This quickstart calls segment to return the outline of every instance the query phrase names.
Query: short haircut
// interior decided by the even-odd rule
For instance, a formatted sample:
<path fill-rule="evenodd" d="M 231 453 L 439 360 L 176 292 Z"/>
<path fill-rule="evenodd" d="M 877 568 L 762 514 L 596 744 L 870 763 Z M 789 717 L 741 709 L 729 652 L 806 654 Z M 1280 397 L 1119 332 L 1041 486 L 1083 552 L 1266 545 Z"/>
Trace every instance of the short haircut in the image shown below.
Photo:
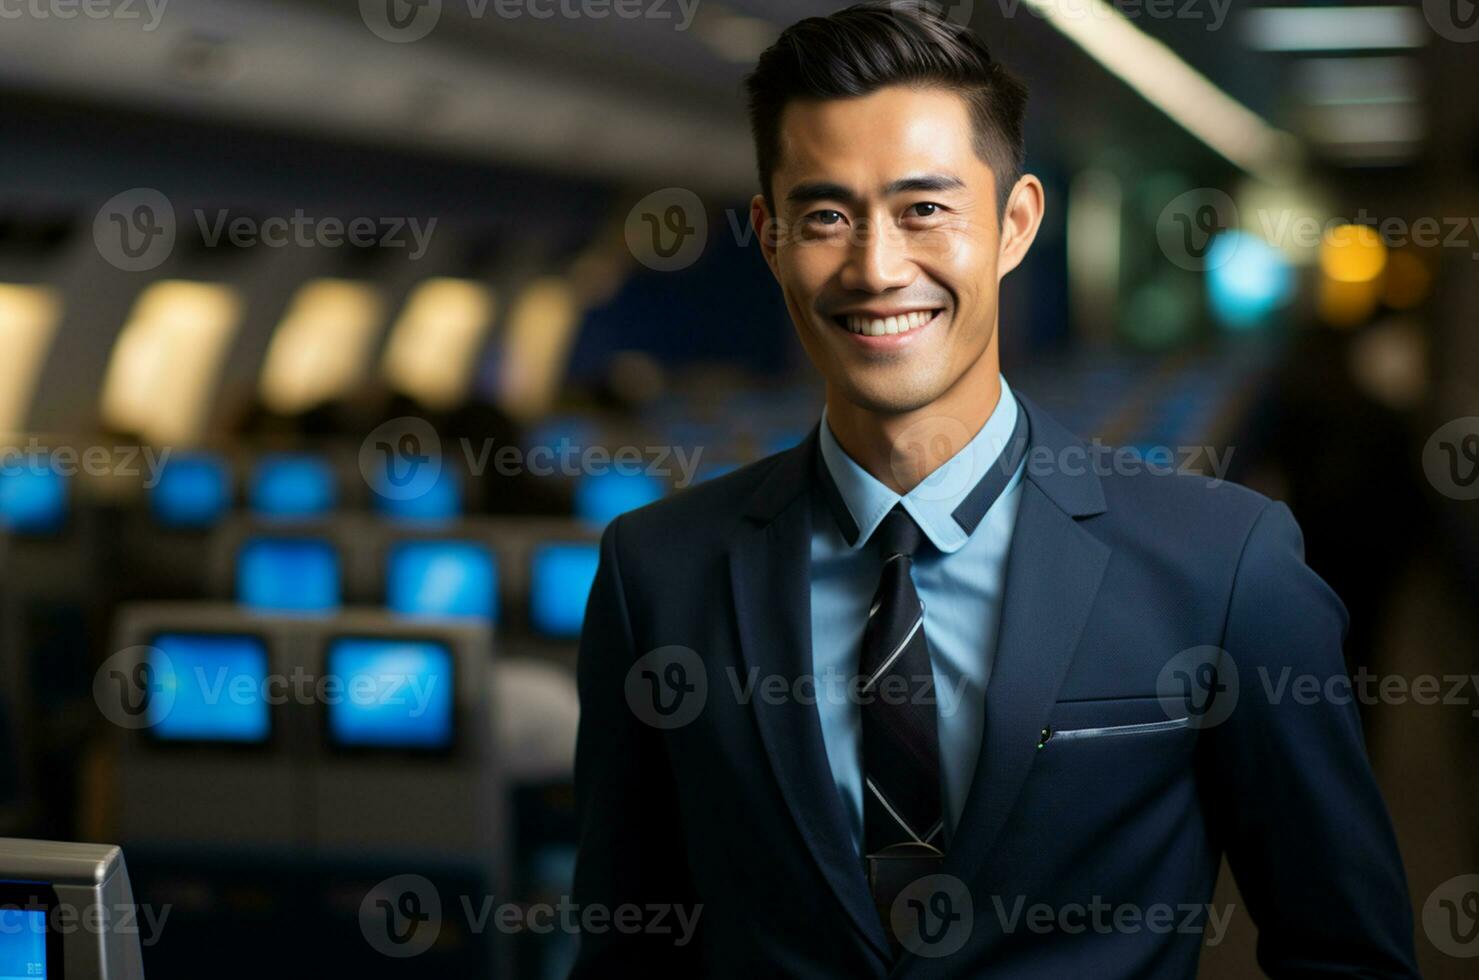
<path fill-rule="evenodd" d="M 919 0 L 866 0 L 830 15 L 803 19 L 786 29 L 761 56 L 746 82 L 761 188 L 768 206 L 775 212 L 771 181 L 780 157 L 780 122 L 785 107 L 795 99 L 840 99 L 864 96 L 891 85 L 938 86 L 956 91 L 967 101 L 973 125 L 976 155 L 995 173 L 998 214 L 1004 212 L 1007 196 L 1023 172 L 1025 152 L 1023 122 L 1027 98 L 1026 85 L 993 58 L 974 31 L 949 21 L 937 8 Z"/>

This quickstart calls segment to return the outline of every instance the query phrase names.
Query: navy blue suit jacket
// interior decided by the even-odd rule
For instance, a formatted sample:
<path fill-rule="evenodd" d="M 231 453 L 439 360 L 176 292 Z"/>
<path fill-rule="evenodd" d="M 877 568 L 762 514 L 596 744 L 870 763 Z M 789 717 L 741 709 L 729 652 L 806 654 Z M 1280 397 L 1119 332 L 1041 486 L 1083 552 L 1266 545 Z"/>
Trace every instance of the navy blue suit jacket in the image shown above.
<path fill-rule="evenodd" d="M 607 528 L 581 642 L 576 790 L 581 832 L 573 901 L 611 917 L 620 906 L 642 906 L 644 928 L 585 930 L 573 977 L 903 977 L 1194 977 L 1203 934 L 1186 926 L 1189 907 L 1209 904 L 1224 853 L 1258 931 L 1258 961 L 1270 976 L 1416 977 L 1409 898 L 1393 833 L 1365 754 L 1354 705 L 1292 696 L 1294 678 L 1342 676 L 1346 607 L 1304 563 L 1301 533 L 1287 508 L 1243 487 L 1187 476 L 1094 472 L 1080 442 L 1024 397 L 1032 447 L 1008 566 L 998 648 L 986 696 L 986 727 L 972 788 L 942 871 L 968 890 L 972 911 L 948 956 L 912 950 L 894 959 L 848 831 L 823 745 L 817 709 L 804 698 L 736 697 L 733 678 L 806 676 L 810 666 L 809 559 L 817 439 L 619 518 Z M 676 645 L 694 652 L 708 683 L 700 712 L 680 728 L 657 725 L 628 698 L 637 659 Z M 1217 695 L 1187 709 L 1223 706 L 1234 669 L 1237 701 L 1221 723 L 1176 725 L 1166 697 L 1166 667 L 1181 650 L 1214 647 Z M 686 944 L 659 905 L 698 909 L 697 931 Z M 1097 901 L 1133 918 L 1084 917 Z M 1172 922 L 1141 919 L 1169 906 Z"/>

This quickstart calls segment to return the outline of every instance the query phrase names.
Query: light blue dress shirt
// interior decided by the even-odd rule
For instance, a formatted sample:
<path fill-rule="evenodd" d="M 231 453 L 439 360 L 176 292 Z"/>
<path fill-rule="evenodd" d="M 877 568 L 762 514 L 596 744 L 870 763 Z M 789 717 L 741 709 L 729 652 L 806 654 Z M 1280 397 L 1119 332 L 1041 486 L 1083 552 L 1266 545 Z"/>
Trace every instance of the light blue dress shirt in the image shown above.
<path fill-rule="evenodd" d="M 902 498 L 853 461 L 837 442 L 823 413 L 820 429 L 821 455 L 860 533 L 850 546 L 827 505 L 818 494 L 811 543 L 811 619 L 818 708 L 828 761 L 860 855 L 863 841 L 860 705 L 848 694 L 860 660 L 862 635 L 882 564 L 869 539 L 884 516 L 900 501 L 935 547 L 924 547 L 913 563 L 913 581 L 925 608 L 924 625 L 935 679 L 947 847 L 959 820 L 974 773 L 984 728 L 984 698 L 996 647 L 1006 561 L 1018 510 L 1025 458 L 975 530 L 968 536 L 951 514 L 999 458 L 1013 432 L 1020 406 L 1002 377 L 1000 400 L 982 429 L 961 450 Z"/>

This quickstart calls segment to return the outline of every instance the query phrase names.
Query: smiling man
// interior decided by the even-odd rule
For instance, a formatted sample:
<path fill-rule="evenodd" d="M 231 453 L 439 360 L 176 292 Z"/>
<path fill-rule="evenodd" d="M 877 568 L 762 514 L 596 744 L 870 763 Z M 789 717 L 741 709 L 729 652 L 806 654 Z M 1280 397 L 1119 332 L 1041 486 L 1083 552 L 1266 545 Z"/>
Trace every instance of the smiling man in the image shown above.
<path fill-rule="evenodd" d="M 1085 445 L 1005 381 L 999 367 L 999 283 L 1026 258 L 1045 211 L 1043 185 L 1023 170 L 1024 89 L 968 30 L 901 2 L 873 2 L 795 24 L 764 54 L 748 82 L 761 183 L 751 216 L 805 350 L 826 384 L 820 424 L 800 446 L 616 520 L 607 528 L 582 638 L 576 783 L 581 835 L 574 901 L 606 919 L 632 907 L 681 909 L 696 931 L 585 929 L 576 977 L 1194 977 L 1201 944 L 1220 939 L 1230 912 L 1209 904 L 1224 855 L 1259 933 L 1258 962 L 1272 976 L 1416 977 L 1404 872 L 1350 703 L 1291 698 L 1282 676 L 1322 690 L 1343 673 L 1344 605 L 1303 563 L 1301 535 L 1287 507 L 1238 486 L 1145 471 L 1097 473 Z"/>

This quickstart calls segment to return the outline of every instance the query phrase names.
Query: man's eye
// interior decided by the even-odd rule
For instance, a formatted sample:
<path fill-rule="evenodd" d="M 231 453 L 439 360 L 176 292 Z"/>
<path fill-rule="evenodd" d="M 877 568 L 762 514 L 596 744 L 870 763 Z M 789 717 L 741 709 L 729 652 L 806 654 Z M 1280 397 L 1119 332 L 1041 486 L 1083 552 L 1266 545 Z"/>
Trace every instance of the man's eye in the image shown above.
<path fill-rule="evenodd" d="M 918 217 L 930 217 L 936 214 L 939 210 L 939 206 L 931 202 L 921 202 L 910 207 L 909 212 L 911 216 Z"/>
<path fill-rule="evenodd" d="M 813 223 L 824 225 L 834 225 L 840 222 L 843 218 L 842 214 L 835 210 L 820 210 L 812 213 L 808 216 Z"/>

